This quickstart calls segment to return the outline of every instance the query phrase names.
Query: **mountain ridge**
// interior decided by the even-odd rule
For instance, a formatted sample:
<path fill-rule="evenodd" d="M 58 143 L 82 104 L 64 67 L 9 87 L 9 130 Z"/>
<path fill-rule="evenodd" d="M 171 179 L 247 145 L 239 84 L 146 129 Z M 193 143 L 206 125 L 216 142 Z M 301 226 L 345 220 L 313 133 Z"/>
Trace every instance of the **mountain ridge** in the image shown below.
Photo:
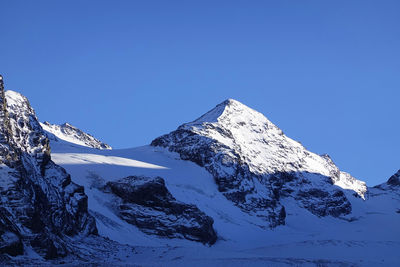
<path fill-rule="evenodd" d="M 270 264 L 279 266 L 324 264 L 328 266 L 369 264 L 376 265 L 384 262 L 394 266 L 400 261 L 396 255 L 400 245 L 398 226 L 400 208 L 399 174 L 395 174 L 380 186 L 370 187 L 339 169 L 329 156 L 312 153 L 297 142 L 288 137 L 262 114 L 235 100 L 228 99 L 195 120 L 180 126 L 177 130 L 154 139 L 151 145 L 128 149 L 99 149 L 90 143 L 85 146 L 77 145 L 77 141 L 84 142 L 86 132 L 76 136 L 70 142 L 44 132 L 26 98 L 14 92 L 7 91 L 1 103 L 0 159 L 4 163 L 0 167 L 0 193 L 3 197 L 0 216 L 0 252 L 0 262 L 31 265 L 68 263 L 73 265 L 82 263 L 156 265 L 224 265 L 240 266 L 244 263 L 259 266 Z M 38 232 L 31 233 L 32 225 L 21 227 L 28 221 L 37 222 Z M 41 195 L 37 201 L 30 202 L 22 195 Z M 35 186 L 33 190 L 19 185 L 21 181 Z M 103 143 L 96 139 L 96 144 Z"/>
<path fill-rule="evenodd" d="M 52 124 L 46 121 L 42 123 L 40 123 L 42 127 L 46 132 L 48 138 L 58 142 L 60 139 L 68 142 L 83 146 L 99 149 L 112 149 L 112 147 L 105 143 L 97 139 L 91 135 L 70 124 L 66 122 L 66 123 L 60 125 Z"/>
<path fill-rule="evenodd" d="M 30 250 L 47 259 L 57 258 L 67 255 L 70 250 L 67 244 L 68 237 L 91 235 L 97 235 L 97 230 L 94 219 L 88 212 L 87 207 L 88 200 L 83 188 L 72 181 L 70 176 L 66 171 L 51 160 L 49 141 L 46 137 L 27 98 L 18 93 L 11 91 L 4 92 L 3 80 L 0 76 L 1 104 L 0 120 L 1 126 L 0 181 L 1 208 L 0 231 L 0 252 L 15 256 L 23 254 Z"/>

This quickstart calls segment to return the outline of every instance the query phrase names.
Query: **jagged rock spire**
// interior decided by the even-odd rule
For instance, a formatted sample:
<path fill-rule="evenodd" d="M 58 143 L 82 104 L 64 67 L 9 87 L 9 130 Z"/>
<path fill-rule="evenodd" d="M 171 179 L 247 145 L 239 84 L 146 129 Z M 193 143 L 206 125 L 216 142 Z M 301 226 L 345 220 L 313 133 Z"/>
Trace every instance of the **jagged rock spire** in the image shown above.
<path fill-rule="evenodd" d="M 10 138 L 12 134 L 12 129 L 11 131 L 10 125 L 7 108 L 7 103 L 5 95 L 4 86 L 4 82 L 3 77 L 4 76 L 0 75 L 0 155 L 6 163 L 10 163 L 10 160 L 15 160 L 16 156 L 13 150 L 9 147 Z"/>
<path fill-rule="evenodd" d="M 3 132 L 4 127 L 3 123 L 5 122 L 4 118 L 5 119 L 7 112 L 7 105 L 5 97 L 4 87 L 4 83 L 2 75 L 0 75 L 0 119 L 2 124 L 1 125 L 1 132 Z"/>
<path fill-rule="evenodd" d="M 4 133 L 5 125 L 4 126 L 5 121 L 6 109 L 6 104 L 4 90 L 4 84 L 2 75 L 0 75 L 0 143 L 4 143 L 6 140 Z"/>
<path fill-rule="evenodd" d="M 0 102 L 3 107 L 4 105 L 5 96 L 4 93 L 4 84 L 3 77 L 4 76 L 0 75 Z"/>
<path fill-rule="evenodd" d="M 3 77 L 4 76 L 0 75 L 0 95 L 1 99 L 0 99 L 2 106 L 5 104 L 3 104 L 5 100 L 4 88 L 4 84 Z"/>

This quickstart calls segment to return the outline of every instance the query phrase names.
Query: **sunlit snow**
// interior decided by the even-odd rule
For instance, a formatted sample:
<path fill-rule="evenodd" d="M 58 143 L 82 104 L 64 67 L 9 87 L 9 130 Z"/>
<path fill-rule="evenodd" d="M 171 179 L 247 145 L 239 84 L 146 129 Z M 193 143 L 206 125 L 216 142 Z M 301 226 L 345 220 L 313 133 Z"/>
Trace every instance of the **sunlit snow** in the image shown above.
<path fill-rule="evenodd" d="M 62 165 L 69 165 L 74 164 L 78 165 L 85 164 L 106 164 L 123 166 L 140 168 L 157 169 L 168 169 L 165 167 L 148 163 L 140 161 L 122 157 L 101 155 L 84 153 L 53 153 L 52 158 L 55 163 Z"/>

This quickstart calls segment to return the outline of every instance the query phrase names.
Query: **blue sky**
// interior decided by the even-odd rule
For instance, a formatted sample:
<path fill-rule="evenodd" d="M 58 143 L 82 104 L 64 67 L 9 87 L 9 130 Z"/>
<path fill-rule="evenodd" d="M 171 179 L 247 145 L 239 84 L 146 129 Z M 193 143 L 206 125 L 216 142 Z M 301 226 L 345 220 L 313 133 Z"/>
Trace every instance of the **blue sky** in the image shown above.
<path fill-rule="evenodd" d="M 56 123 L 70 122 L 117 148 L 137 146 L 147 144 L 156 137 L 173 130 L 182 123 L 193 120 L 227 98 L 233 98 L 263 113 L 289 136 L 299 141 L 313 152 L 329 154 L 340 168 L 371 185 L 383 182 L 400 167 L 400 125 L 399 121 L 400 71 L 400 1 L 395 1 L 17 1 L 1 1 L 0 72 L 5 78 L 6 88 L 26 94 L 41 120 Z"/>

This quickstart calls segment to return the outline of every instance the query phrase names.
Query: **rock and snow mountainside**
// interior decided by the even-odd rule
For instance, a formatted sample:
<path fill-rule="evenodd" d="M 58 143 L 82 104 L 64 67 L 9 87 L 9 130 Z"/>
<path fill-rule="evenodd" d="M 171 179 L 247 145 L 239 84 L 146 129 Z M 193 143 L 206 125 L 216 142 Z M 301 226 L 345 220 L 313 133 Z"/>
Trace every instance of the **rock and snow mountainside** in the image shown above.
<path fill-rule="evenodd" d="M 66 263 L 72 265 L 81 264 L 159 266 L 301 266 L 398 266 L 400 245 L 400 173 L 395 174 L 384 184 L 371 188 L 339 169 L 327 155 L 320 156 L 306 150 L 302 145 L 286 136 L 261 114 L 234 100 L 227 100 L 195 121 L 180 126 L 176 131 L 153 140 L 152 145 L 128 149 L 102 149 L 101 141 L 85 138 L 86 134 L 75 128 L 63 131 L 61 126 L 42 124 L 44 132 L 26 98 L 14 92 L 8 91 L 0 96 L 0 162 L 0 263 L 34 265 Z"/>
<path fill-rule="evenodd" d="M 398 170 L 395 174 L 391 176 L 387 182 L 388 185 L 393 186 L 400 186 L 400 170 Z"/>
<path fill-rule="evenodd" d="M 68 251 L 68 240 L 74 236 L 96 234 L 97 231 L 94 218 L 88 213 L 87 206 L 88 199 L 84 192 L 84 188 L 72 182 L 70 176 L 64 169 L 53 162 L 50 155 L 49 143 L 27 99 L 18 93 L 11 91 L 4 92 L 3 81 L 0 76 L 0 178 L 0 253 L 14 256 L 27 253 L 33 249 L 34 253 L 48 259 L 66 255 Z"/>
<path fill-rule="evenodd" d="M 91 135 L 86 133 L 79 129 L 67 123 L 60 125 L 51 124 L 48 122 L 43 122 L 45 123 L 40 123 L 42 127 L 46 132 L 48 138 L 53 141 L 58 142 L 59 139 L 75 144 L 88 147 L 99 149 L 112 149 L 112 147 L 107 144 L 102 142 L 95 138 Z"/>
<path fill-rule="evenodd" d="M 400 213 L 400 170 L 399 170 L 387 180 L 387 182 L 380 184 L 370 189 L 369 196 L 371 199 L 385 197 L 392 199 L 397 201 L 397 203 L 393 201 L 392 202 L 390 206 L 393 210 L 393 212 Z"/>
<path fill-rule="evenodd" d="M 329 215 L 337 217 L 349 214 L 351 210 L 351 204 L 341 189 L 350 189 L 363 198 L 367 189 L 365 183 L 357 180 L 345 172 L 341 172 L 328 156 L 320 156 L 308 151 L 299 143 L 285 136 L 281 130 L 260 113 L 234 100 L 229 99 L 218 105 L 213 109 L 193 122 L 184 124 L 175 131 L 154 140 L 150 145 L 164 147 L 171 151 L 179 153 L 181 159 L 192 161 L 208 170 L 214 178 L 220 192 L 244 211 L 269 220 L 271 228 L 285 223 L 286 210 L 280 199 L 291 198 L 296 199 L 298 204 L 318 216 L 325 216 Z"/>

